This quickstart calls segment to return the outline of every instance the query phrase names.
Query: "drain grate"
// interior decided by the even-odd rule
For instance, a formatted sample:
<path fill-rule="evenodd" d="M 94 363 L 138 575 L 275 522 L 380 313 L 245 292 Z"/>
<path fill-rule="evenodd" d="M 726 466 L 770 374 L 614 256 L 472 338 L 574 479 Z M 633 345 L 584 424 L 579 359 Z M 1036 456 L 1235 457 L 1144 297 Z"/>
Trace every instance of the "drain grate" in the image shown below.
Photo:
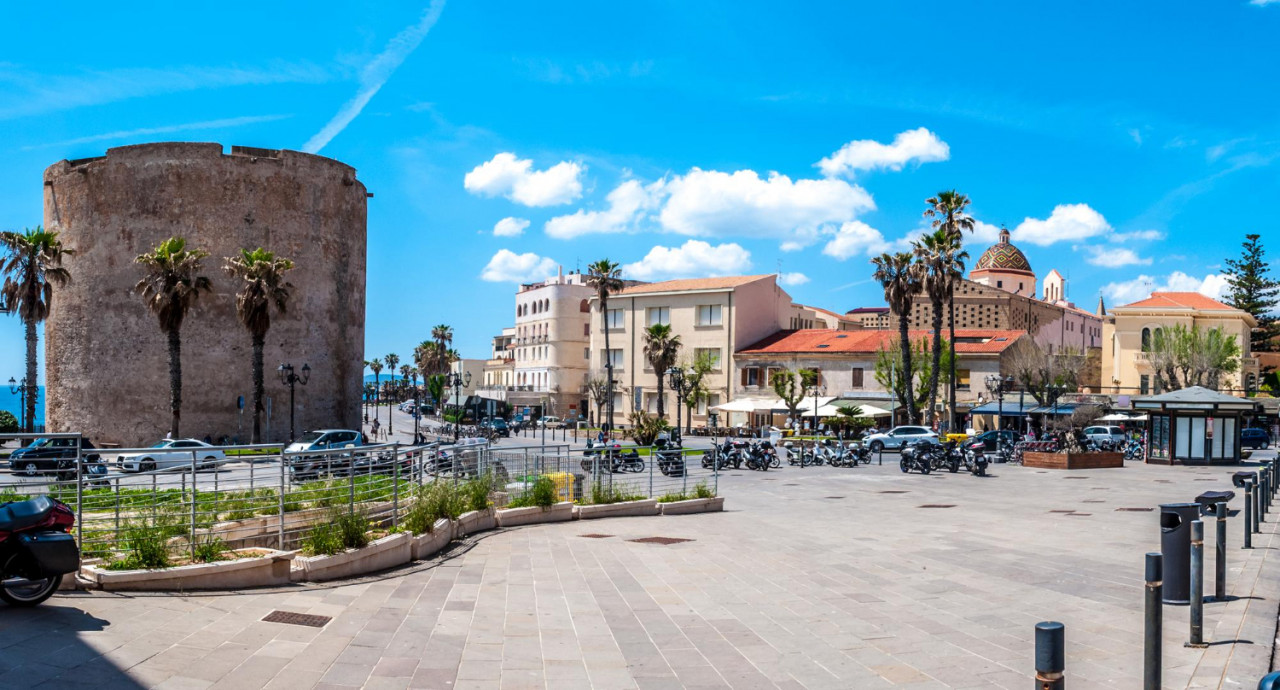
<path fill-rule="evenodd" d="M 955 504 L 925 504 L 917 507 L 921 508 L 951 508 L 955 507 Z"/>
<path fill-rule="evenodd" d="M 882 494 L 902 494 L 909 492 L 906 490 L 883 490 L 878 492 Z"/>
<path fill-rule="evenodd" d="M 1197 478 L 1193 480 L 1196 481 L 1203 481 L 1201 482 L 1208 481 L 1219 481 L 1215 478 Z"/>
<path fill-rule="evenodd" d="M 1165 484 L 1172 483 L 1172 480 L 1156 479 L 1158 480 L 1154 480 L 1154 483 L 1160 483 Z"/>
<path fill-rule="evenodd" d="M 826 496 L 825 499 L 843 499 L 846 497 L 842 496 Z"/>
<path fill-rule="evenodd" d="M 685 542 L 693 541 L 692 539 L 665 537 L 658 536 L 660 537 L 651 537 L 634 539 L 628 540 L 632 542 L 639 543 L 669 545 Z"/>
<path fill-rule="evenodd" d="M 1049 510 L 1048 513 L 1055 514 L 1069 514 L 1075 512 L 1074 510 L 1054 509 L 1056 510 Z"/>
<path fill-rule="evenodd" d="M 1149 507 L 1124 507 L 1115 509 L 1118 512 L 1149 512 L 1153 511 L 1153 508 Z"/>
<path fill-rule="evenodd" d="M 1105 503 L 1106 501 L 1102 499 L 1086 499 L 1081 502 L 1085 503 Z"/>
<path fill-rule="evenodd" d="M 332 619 L 328 616 L 306 614 L 276 610 L 263 618 L 262 621 L 311 627 L 322 628 Z"/>
<path fill-rule="evenodd" d="M 585 538 L 599 539 L 613 537 L 614 535 L 607 534 L 593 533 L 586 534 L 578 535 Z"/>
<path fill-rule="evenodd" d="M 1067 514 L 1067 516 L 1074 516 L 1085 517 L 1093 515 L 1089 513 L 1076 512 L 1072 512 Z"/>
<path fill-rule="evenodd" d="M 1090 478 L 1087 476 L 1067 476 L 1063 478 L 1065 479 L 1076 480 L 1085 480 Z"/>

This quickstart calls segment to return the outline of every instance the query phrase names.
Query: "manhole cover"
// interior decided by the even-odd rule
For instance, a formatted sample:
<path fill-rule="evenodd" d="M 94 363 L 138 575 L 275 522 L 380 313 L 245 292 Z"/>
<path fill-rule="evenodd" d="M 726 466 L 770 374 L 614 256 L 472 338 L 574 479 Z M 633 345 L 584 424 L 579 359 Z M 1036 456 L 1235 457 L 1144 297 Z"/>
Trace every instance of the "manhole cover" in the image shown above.
<path fill-rule="evenodd" d="M 1089 477 L 1085 476 L 1068 476 L 1063 478 L 1065 479 L 1078 480 L 1082 480 L 1089 479 Z"/>
<path fill-rule="evenodd" d="M 588 533 L 586 534 L 578 535 L 585 538 L 599 539 L 604 538 L 608 538 L 614 536 L 609 534 Z"/>
<path fill-rule="evenodd" d="M 1172 483 L 1172 480 L 1168 480 L 1158 479 L 1159 480 L 1154 480 L 1154 483 L 1166 483 L 1164 484 Z"/>
<path fill-rule="evenodd" d="M 691 539 L 664 537 L 649 537 L 645 538 L 631 539 L 630 542 L 640 543 L 666 545 L 670 545 L 685 542 L 694 541 Z"/>
<path fill-rule="evenodd" d="M 950 508 L 955 507 L 955 504 L 925 504 L 917 507 L 921 508 Z"/>
<path fill-rule="evenodd" d="M 1105 500 L 1101 499 L 1086 499 L 1081 502 L 1085 503 L 1105 503 Z"/>
<path fill-rule="evenodd" d="M 1124 507 L 1115 509 L 1118 512 L 1149 512 L 1153 511 L 1153 508 L 1149 507 Z"/>
<path fill-rule="evenodd" d="M 909 492 L 906 490 L 883 490 L 878 493 L 885 494 L 903 494 Z"/>
<path fill-rule="evenodd" d="M 788 484 L 784 484 L 784 486 L 799 486 L 799 484 L 795 483 L 786 483 Z"/>
<path fill-rule="evenodd" d="M 275 610 L 263 618 L 262 621 L 322 628 L 332 619 L 328 616 L 315 615 Z"/>
<path fill-rule="evenodd" d="M 1091 515 L 1090 513 L 1072 512 L 1067 514 L 1067 516 L 1082 516 L 1086 517 Z"/>
<path fill-rule="evenodd" d="M 823 498 L 830 499 L 843 499 L 846 497 L 842 496 L 827 496 Z"/>
<path fill-rule="evenodd" d="M 1197 478 L 1193 480 L 1196 481 L 1219 481 L 1215 478 Z"/>
<path fill-rule="evenodd" d="M 1046 511 L 1049 513 L 1068 514 L 1074 512 L 1073 510 L 1057 509 L 1053 510 Z"/>

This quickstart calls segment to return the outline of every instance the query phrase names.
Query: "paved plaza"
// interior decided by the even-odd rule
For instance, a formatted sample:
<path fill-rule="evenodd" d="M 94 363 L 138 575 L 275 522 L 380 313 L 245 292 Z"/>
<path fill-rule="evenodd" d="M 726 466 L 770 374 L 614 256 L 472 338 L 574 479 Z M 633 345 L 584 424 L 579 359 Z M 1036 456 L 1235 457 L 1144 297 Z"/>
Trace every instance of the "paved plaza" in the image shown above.
<path fill-rule="evenodd" d="M 701 515 L 579 521 L 487 533 L 454 547 L 444 558 L 356 582 L 195 596 L 66 592 L 38 609 L 0 611 L 0 687 L 329 688 L 1027 688 L 1033 674 L 1033 625 L 1046 619 L 1064 622 L 1067 636 L 1067 679 L 1073 687 L 1141 687 L 1143 553 L 1159 549 L 1158 511 L 1139 510 L 1229 486 L 1230 468 L 1132 466 L 1122 469 L 1055 472 L 997 465 L 988 479 L 962 474 L 902 475 L 888 455 L 884 466 L 731 472 L 721 478 L 727 512 Z M 1228 601 L 1206 605 L 1206 649 L 1187 649 L 1187 607 L 1165 606 L 1165 687 L 1253 687 L 1270 665 L 1280 590 L 1274 521 L 1265 524 L 1252 552 L 1240 550 L 1241 520 L 1230 519 Z M 333 617 L 322 629 L 261 621 L 275 609 Z M 648 536 L 688 539 L 669 544 L 635 542 Z M 1207 529 L 1206 554 L 1213 554 L 1212 529 Z M 1214 591 L 1211 561 L 1206 591 Z"/>

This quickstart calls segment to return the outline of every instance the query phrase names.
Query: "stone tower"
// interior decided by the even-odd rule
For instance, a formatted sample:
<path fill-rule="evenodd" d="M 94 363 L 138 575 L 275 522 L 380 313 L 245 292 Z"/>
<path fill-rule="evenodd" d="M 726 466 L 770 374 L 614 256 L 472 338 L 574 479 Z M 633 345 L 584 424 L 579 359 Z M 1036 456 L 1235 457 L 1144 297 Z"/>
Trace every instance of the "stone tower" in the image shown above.
<path fill-rule="evenodd" d="M 102 157 L 54 163 L 44 173 L 44 223 L 77 253 L 65 262 L 73 280 L 54 294 L 45 340 L 48 427 L 52 431 L 79 431 L 95 441 L 117 442 L 129 446 L 153 442 L 166 434 L 170 416 L 167 348 L 155 319 L 132 289 L 142 275 L 134 259 L 172 235 L 184 236 L 189 246 L 210 251 L 203 269 L 214 285 L 182 325 L 183 392 L 182 435 L 249 438 L 252 418 L 251 340 L 234 315 L 237 283 L 221 269 L 225 258 L 259 245 L 297 264 L 286 276 L 293 286 L 287 314 L 272 313 L 265 353 L 263 440 L 283 441 L 289 434 L 289 393 L 274 370 L 283 362 L 312 367 L 308 385 L 297 387 L 296 428 L 360 428 L 365 303 L 366 191 L 351 167 L 331 159 L 292 151 L 233 147 L 229 156 L 215 143 L 161 143 L 112 148 Z M 237 404 L 239 396 L 246 398 L 242 419 Z"/>

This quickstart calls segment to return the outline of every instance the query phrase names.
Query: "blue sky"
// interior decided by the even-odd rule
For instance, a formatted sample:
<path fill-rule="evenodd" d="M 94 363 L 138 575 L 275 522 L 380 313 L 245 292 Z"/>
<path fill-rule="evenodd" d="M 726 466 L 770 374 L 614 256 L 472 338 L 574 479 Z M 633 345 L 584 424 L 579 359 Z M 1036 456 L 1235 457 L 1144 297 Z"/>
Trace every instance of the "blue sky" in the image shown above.
<path fill-rule="evenodd" d="M 1263 210 L 1280 182 L 1280 93 L 1273 87 L 1280 56 L 1280 2 L 1052 3 L 809 3 L 717 2 L 587 3 L 453 2 L 380 3 L 375 10 L 344 3 L 220 3 L 216 7 L 155 5 L 7 6 L 0 41 L 0 229 L 34 225 L 41 220 L 41 171 L 59 159 L 101 155 L 107 147 L 148 141 L 187 140 L 316 151 L 354 165 L 369 189 L 368 354 L 407 353 L 438 323 L 450 323 L 464 356 L 485 356 L 489 336 L 512 321 L 514 282 L 608 256 L 638 278 L 782 271 L 797 301 L 838 310 L 883 302 L 870 278 L 869 254 L 900 246 L 922 228 L 923 198 L 953 187 L 970 195 L 981 232 L 969 241 L 974 258 L 1006 223 L 1040 275 L 1055 267 L 1069 278 L 1069 297 L 1083 307 L 1141 299 L 1152 286 L 1217 292 L 1222 258 L 1235 255 L 1246 231 L 1276 238 L 1277 217 Z M 0 353 L 12 375 L 21 369 L 21 324 L 0 321 Z"/>

